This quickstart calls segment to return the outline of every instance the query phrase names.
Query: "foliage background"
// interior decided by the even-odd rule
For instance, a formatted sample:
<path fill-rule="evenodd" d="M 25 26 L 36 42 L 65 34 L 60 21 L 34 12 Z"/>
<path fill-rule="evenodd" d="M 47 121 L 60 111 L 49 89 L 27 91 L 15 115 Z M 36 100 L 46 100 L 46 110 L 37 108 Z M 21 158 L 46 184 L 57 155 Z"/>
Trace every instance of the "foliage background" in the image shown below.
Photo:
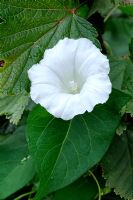
<path fill-rule="evenodd" d="M 73 0 L 29 0 L 25 1 L 19 0 L 0 0 L 0 117 L 1 122 L 0 127 L 0 200 L 13 200 L 25 199 L 29 200 L 33 199 L 38 200 L 92 200 L 99 199 L 108 200 L 133 199 L 133 62 L 133 2 L 124 0 L 89 0 L 85 1 Z M 110 61 L 110 78 L 113 85 L 113 90 L 107 103 L 103 105 L 96 106 L 92 113 L 86 113 L 71 120 L 66 122 L 62 120 L 54 118 L 40 106 L 33 103 L 30 98 L 29 93 L 30 84 L 27 75 L 27 70 L 35 63 L 39 62 L 43 55 L 45 49 L 53 47 L 57 41 L 65 37 L 74 38 L 84 37 L 89 39 L 107 55 Z"/>

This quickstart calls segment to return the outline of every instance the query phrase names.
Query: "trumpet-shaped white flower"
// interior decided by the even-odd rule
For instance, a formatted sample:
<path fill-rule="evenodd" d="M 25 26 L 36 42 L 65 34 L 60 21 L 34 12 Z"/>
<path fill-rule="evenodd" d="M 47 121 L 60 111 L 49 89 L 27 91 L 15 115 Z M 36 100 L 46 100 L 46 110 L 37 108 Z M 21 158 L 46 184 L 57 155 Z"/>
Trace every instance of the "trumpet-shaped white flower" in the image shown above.
<path fill-rule="evenodd" d="M 96 104 L 105 103 L 108 99 L 111 92 L 111 84 L 110 80 L 108 76 L 109 70 L 109 64 L 108 60 L 93 43 L 89 40 L 84 38 L 78 39 L 70 39 L 66 38 L 61 40 L 51 49 L 46 50 L 43 58 L 39 64 L 34 64 L 28 72 L 28 75 L 31 81 L 31 90 L 30 94 L 32 99 L 35 103 L 39 104 L 48 110 L 48 112 L 52 114 L 56 117 L 68 120 L 79 114 L 82 114 L 86 111 L 91 112 Z"/>

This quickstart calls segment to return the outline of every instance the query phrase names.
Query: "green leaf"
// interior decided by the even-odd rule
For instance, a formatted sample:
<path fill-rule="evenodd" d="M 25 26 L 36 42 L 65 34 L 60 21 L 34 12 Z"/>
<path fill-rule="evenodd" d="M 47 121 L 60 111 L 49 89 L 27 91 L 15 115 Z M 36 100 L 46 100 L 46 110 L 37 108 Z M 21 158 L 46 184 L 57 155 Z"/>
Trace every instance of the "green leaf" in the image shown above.
<path fill-rule="evenodd" d="M 90 168 L 100 161 L 103 156 L 107 150 L 109 146 L 115 131 L 119 123 L 120 117 L 118 113 L 120 108 L 129 100 L 129 96 L 121 92 L 115 90 L 111 95 L 110 99 L 106 105 L 100 105 L 95 108 L 92 113 L 85 113 L 84 115 L 80 115 L 76 117 L 70 121 L 64 121 L 60 119 L 55 118 L 48 113 L 40 106 L 35 107 L 29 116 L 28 121 L 27 133 L 29 148 L 37 166 L 40 176 L 40 186 L 37 195 L 36 200 L 40 200 L 43 196 L 50 192 L 52 192 L 69 184 L 78 178 Z M 112 110 L 112 107 L 116 107 L 116 110 Z M 111 99 L 115 97 L 115 100 Z M 120 106 L 116 106 L 117 103 Z"/>
<path fill-rule="evenodd" d="M 28 104 L 29 97 L 30 96 L 25 93 L 21 93 L 21 94 L 10 96 L 1 97 L 0 100 L 0 115 L 6 115 L 7 119 L 9 119 L 11 123 L 16 124 L 18 124 L 19 120 L 20 120 L 21 116 L 22 115 L 26 105 Z"/>
<path fill-rule="evenodd" d="M 106 185 L 110 187 L 110 188 L 114 188 L 115 192 L 125 199 L 132 199 L 133 197 L 133 130 L 131 129 L 130 129 L 120 136 L 116 136 L 113 141 L 111 146 L 109 150 L 105 156 L 102 162 L 103 167 L 104 171 L 104 175 L 107 180 Z"/>
<path fill-rule="evenodd" d="M 96 184 L 93 178 L 90 177 L 87 179 L 82 178 L 78 180 L 72 184 L 56 192 L 54 198 L 51 200 L 94 200 L 94 199 L 98 193 L 97 185 Z"/>
<path fill-rule="evenodd" d="M 133 66 L 132 62 L 128 59 L 111 58 L 110 59 L 110 78 L 113 85 L 113 88 L 115 88 L 123 91 L 128 93 L 133 96 Z"/>
<path fill-rule="evenodd" d="M 127 113 L 129 113 L 133 118 L 133 99 L 131 99 L 127 104 L 125 108 L 124 107 L 124 112 Z"/>
<path fill-rule="evenodd" d="M 117 58 L 110 58 L 110 71 L 109 75 L 114 89 L 115 88 L 121 90 L 122 90 L 123 83 L 126 69 L 127 66 L 125 60 Z"/>
<path fill-rule="evenodd" d="M 133 35 L 133 25 L 132 27 L 133 22 L 132 18 L 112 17 L 114 18 L 109 19 L 106 24 L 105 27 L 105 31 L 103 35 L 103 39 L 109 44 L 112 50 L 113 54 L 113 55 L 118 56 L 122 56 L 129 53 L 129 44 Z"/>
<path fill-rule="evenodd" d="M 129 114 L 133 115 L 133 64 L 129 59 L 111 58 L 110 59 L 110 77 L 113 87 L 114 88 L 118 89 L 131 95 L 132 97 L 128 103 L 124 107 L 122 110 L 122 113 L 131 113 Z"/>
<path fill-rule="evenodd" d="M 103 2 L 103 0 L 94 0 L 92 7 L 89 13 L 89 17 L 90 16 L 96 12 L 98 12 L 102 15 L 105 15 L 110 9 L 111 7 L 112 9 L 112 5 L 113 5 L 111 1 L 112 0 L 107 0 Z"/>
<path fill-rule="evenodd" d="M 120 136 L 121 135 L 125 132 L 127 128 L 126 123 L 123 122 L 122 121 L 116 131 L 116 134 Z"/>
<path fill-rule="evenodd" d="M 99 12 L 102 16 L 106 16 L 109 12 L 111 9 L 112 11 L 112 9 L 116 3 L 116 0 L 115 1 L 109 0 L 104 1 L 102 0 L 94 0 L 93 3 L 93 4 L 89 12 L 89 16 L 90 16 L 96 12 Z"/>
<path fill-rule="evenodd" d="M 0 15 L 3 21 L 0 25 L 1 32 L 0 33 L 0 62 L 2 62 L 2 66 L 0 69 L 0 98 L 1 105 L 4 104 L 1 108 L 0 114 L 6 114 L 10 121 L 17 124 L 19 120 L 28 101 L 28 97 L 21 95 L 25 90 L 29 92 L 29 81 L 27 75 L 27 70 L 35 63 L 39 62 L 43 55 L 46 48 L 50 48 L 54 46 L 57 42 L 59 40 L 65 37 L 75 38 L 84 37 L 91 39 L 98 46 L 99 44 L 96 38 L 97 34 L 96 30 L 91 26 L 91 24 L 84 19 L 79 16 L 82 12 L 82 8 L 85 8 L 80 5 L 78 0 L 61 1 L 55 0 L 46 1 L 46 0 L 33 1 L 29 0 L 25 2 L 14 0 L 10 1 L 6 0 L 0 0 Z M 6 103 L 9 104 L 8 111 L 5 105 Z M 18 103 L 20 99 L 20 108 Z M 3 95 L 8 97 L 3 98 Z"/>
<path fill-rule="evenodd" d="M 1 69 L 0 80 L 0 94 L 17 94 L 25 90 L 27 91 L 29 87 L 29 82 L 27 76 L 27 70 L 35 63 L 39 62 L 43 55 L 46 48 L 50 48 L 54 46 L 59 40 L 65 37 L 76 38 L 84 37 L 92 40 L 95 44 L 99 45 L 99 44 L 96 38 L 97 34 L 96 30 L 92 27 L 90 23 L 75 14 L 79 11 L 78 7 L 80 6 L 76 0 L 65 0 L 61 1 L 57 0 L 37 0 L 39 1 L 31 0 L 26 1 L 12 0 L 0 0 L 0 16 L 5 20 L 0 25 L 1 32 L 0 33 L 0 60 L 5 61 L 4 65 Z"/>
<path fill-rule="evenodd" d="M 27 157 L 28 155 L 28 150 L 24 135 L 24 130 L 25 130 L 24 126 L 22 126 L 17 129 L 14 134 L 13 134 L 9 136 L 4 140 L 0 142 L 0 199 L 4 199 L 21 188 L 29 182 L 33 177 L 35 172 L 33 166 L 31 158 Z"/>

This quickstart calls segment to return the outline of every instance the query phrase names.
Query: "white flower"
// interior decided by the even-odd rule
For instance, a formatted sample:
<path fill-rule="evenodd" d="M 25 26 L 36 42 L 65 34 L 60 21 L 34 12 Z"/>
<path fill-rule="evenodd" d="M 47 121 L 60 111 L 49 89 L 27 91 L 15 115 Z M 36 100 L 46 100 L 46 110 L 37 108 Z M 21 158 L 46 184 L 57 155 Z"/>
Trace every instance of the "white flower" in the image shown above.
<path fill-rule="evenodd" d="M 109 70 L 109 64 L 108 60 L 93 43 L 89 40 L 84 38 L 78 39 L 70 39 L 66 38 L 61 40 L 51 49 L 46 50 L 43 58 L 39 64 L 34 64 L 28 72 L 28 75 L 31 81 L 31 90 L 30 94 L 33 101 L 47 109 L 48 112 L 52 114 L 56 117 L 68 120 L 79 114 L 82 114 L 86 111 L 91 112 L 96 104 L 105 103 L 108 99 L 111 92 L 111 84 L 110 80 L 108 76 Z"/>

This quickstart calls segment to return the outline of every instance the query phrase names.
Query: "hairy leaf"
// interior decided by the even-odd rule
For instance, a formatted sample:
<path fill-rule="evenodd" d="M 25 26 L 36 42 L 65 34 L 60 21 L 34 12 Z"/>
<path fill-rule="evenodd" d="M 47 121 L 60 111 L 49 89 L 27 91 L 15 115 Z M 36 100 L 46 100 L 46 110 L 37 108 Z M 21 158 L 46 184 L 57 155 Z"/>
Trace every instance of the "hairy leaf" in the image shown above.
<path fill-rule="evenodd" d="M 127 92 L 131 95 L 133 96 L 133 65 L 129 59 L 127 59 L 111 58 L 110 61 L 110 70 L 111 68 L 110 74 L 110 78 L 114 88 Z"/>
<path fill-rule="evenodd" d="M 40 200 L 42 196 L 48 193 L 56 190 L 65 186 L 69 184 L 79 177 L 88 169 L 95 165 L 102 157 L 107 150 L 114 134 L 115 130 L 119 123 L 120 117 L 118 113 L 119 109 L 128 101 L 129 97 L 125 94 L 121 92 L 114 91 L 111 96 L 110 99 L 106 105 L 100 105 L 95 108 L 93 112 L 82 115 L 76 116 L 73 120 L 69 121 L 64 121 L 60 119 L 55 118 L 45 111 L 41 106 L 37 106 L 31 113 L 28 120 L 28 126 L 27 131 L 29 147 L 32 155 L 35 161 L 40 174 L 40 187 L 37 194 L 36 200 Z M 112 107 L 116 107 L 113 112 Z"/>
<path fill-rule="evenodd" d="M 122 113 L 130 113 L 132 116 L 133 112 L 133 79 L 133 64 L 129 59 L 111 58 L 110 61 L 110 78 L 114 88 L 118 89 L 127 93 L 131 95 L 132 97 L 128 103 L 124 107 L 122 110 Z"/>
<path fill-rule="evenodd" d="M 105 156 L 102 162 L 103 167 L 104 171 L 104 175 L 107 180 L 106 184 L 111 188 L 114 188 L 115 192 L 125 199 L 132 199 L 133 197 L 133 130 L 127 130 L 126 133 L 125 133 L 120 136 L 116 136 L 109 150 Z"/>
<path fill-rule="evenodd" d="M 107 1 L 101 0 L 94 0 L 94 1 L 90 10 L 89 15 L 90 16 L 96 12 L 98 12 L 102 15 L 105 16 L 110 10 L 110 8 L 111 10 L 113 6 L 113 2 L 110 0 L 105 0 Z"/>
<path fill-rule="evenodd" d="M 118 5 L 118 1 L 120 0 L 105 0 L 107 1 L 99 0 L 94 0 L 93 3 L 93 4 L 90 10 L 89 15 L 90 16 L 96 12 L 99 12 L 102 16 L 106 16 L 114 7 L 117 3 Z"/>
<path fill-rule="evenodd" d="M 9 119 L 11 123 L 16 124 L 18 124 L 19 120 L 20 120 L 21 116 L 22 115 L 26 105 L 28 104 L 29 97 L 30 96 L 25 93 L 21 93 L 21 94 L 10 96 L 1 97 L 0 100 L 0 115 L 6 115 L 7 117 L 7 119 Z"/>
<path fill-rule="evenodd" d="M 0 33 L 0 60 L 4 61 L 3 67 L 0 68 L 1 72 L 0 77 L 0 94 L 17 94 L 24 90 L 28 90 L 29 86 L 29 82 L 27 76 L 27 70 L 35 63 L 39 62 L 43 55 L 46 48 L 50 48 L 54 46 L 57 42 L 59 40 L 65 37 L 76 38 L 83 37 L 88 38 L 98 45 L 98 42 L 96 38 L 97 34 L 95 29 L 91 25 L 91 24 L 81 17 L 76 15 L 77 12 L 80 13 L 78 7 L 80 6 L 78 1 L 73 0 L 69 1 L 63 0 L 64 1 L 54 0 L 40 0 L 36 1 L 32 0 L 25 1 L 13 0 L 0 0 L 0 16 L 5 20 L 0 25 L 1 32 Z"/>
<path fill-rule="evenodd" d="M 55 0 L 40 0 L 36 1 L 32 0 L 25 1 L 13 0 L 0 0 L 0 15 L 3 20 L 0 24 L 0 81 L 0 96 L 8 96 L 4 99 L 0 99 L 2 101 L 1 105 L 5 102 L 10 102 L 8 109 L 2 106 L 1 114 L 6 114 L 10 121 L 17 124 L 26 105 L 28 101 L 28 97 L 21 95 L 22 92 L 29 91 L 29 81 L 27 75 L 27 71 L 34 63 L 38 63 L 42 57 L 44 53 L 45 49 L 53 47 L 59 40 L 65 37 L 76 38 L 84 37 L 88 38 L 94 42 L 98 47 L 99 45 L 97 38 L 96 40 L 97 35 L 96 31 L 89 22 L 77 15 L 83 15 L 82 9 L 86 5 L 80 6 L 80 5 L 78 0 L 63 1 Z M 20 98 L 20 108 L 18 108 L 18 102 Z M 17 105 L 13 106 L 16 101 Z M 11 107 L 13 105 L 12 109 Z"/>

